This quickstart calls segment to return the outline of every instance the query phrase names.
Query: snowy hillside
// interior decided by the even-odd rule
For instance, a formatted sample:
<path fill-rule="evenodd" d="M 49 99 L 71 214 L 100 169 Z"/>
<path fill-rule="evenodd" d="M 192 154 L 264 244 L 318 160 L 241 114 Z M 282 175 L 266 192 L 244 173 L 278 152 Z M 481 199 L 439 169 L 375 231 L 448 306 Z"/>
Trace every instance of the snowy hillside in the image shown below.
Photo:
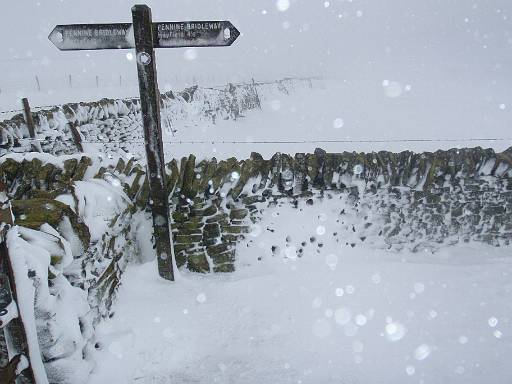
<path fill-rule="evenodd" d="M 95 354 L 98 364 L 90 384 L 99 384 L 118 380 L 131 383 L 341 383 L 479 383 L 507 384 L 512 376 L 512 370 L 507 361 L 512 349 L 512 262 L 509 248 L 497 249 L 472 244 L 442 249 L 434 254 L 426 251 L 421 253 L 375 251 L 364 247 L 351 248 L 332 234 L 341 227 L 337 221 L 338 203 L 332 199 L 311 206 L 300 204 L 300 217 L 293 207 L 268 209 L 262 222 L 255 226 L 240 249 L 239 269 L 229 276 L 201 277 L 183 274 L 174 286 L 155 280 L 156 268 L 154 263 L 128 268 L 113 318 L 102 324 L 97 336 L 102 348 Z"/>
<path fill-rule="evenodd" d="M 47 2 L 27 0 L 2 5 L 0 75 L 0 384 L 512 384 L 512 1 L 508 0 L 243 0 L 145 1 L 151 10 L 128 0 L 109 2 L 101 0 Z M 142 80 L 157 79 L 151 110 L 161 117 L 143 115 L 145 94 L 139 95 L 138 72 Z M 95 50 L 59 50 L 86 46 Z M 148 56 L 152 38 L 156 53 Z M 148 45 L 141 53 L 141 35 Z M 140 29 L 138 16 L 147 20 Z"/>

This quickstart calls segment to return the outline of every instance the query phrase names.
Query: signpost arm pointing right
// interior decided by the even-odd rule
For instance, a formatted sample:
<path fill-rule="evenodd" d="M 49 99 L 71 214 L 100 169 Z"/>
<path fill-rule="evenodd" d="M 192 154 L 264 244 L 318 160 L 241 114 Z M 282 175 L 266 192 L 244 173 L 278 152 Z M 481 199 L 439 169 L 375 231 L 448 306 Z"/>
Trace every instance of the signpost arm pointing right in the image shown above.
<path fill-rule="evenodd" d="M 154 49 L 151 9 L 146 5 L 135 5 L 132 9 L 133 24 L 140 94 L 141 110 L 145 140 L 145 147 L 147 158 L 147 172 L 150 189 L 150 206 L 153 218 L 154 238 L 156 249 L 159 275 L 165 279 L 173 281 L 174 277 L 172 262 L 172 251 L 169 217 L 168 193 L 167 189 L 160 114 L 160 96 L 157 83 L 156 67 Z"/>

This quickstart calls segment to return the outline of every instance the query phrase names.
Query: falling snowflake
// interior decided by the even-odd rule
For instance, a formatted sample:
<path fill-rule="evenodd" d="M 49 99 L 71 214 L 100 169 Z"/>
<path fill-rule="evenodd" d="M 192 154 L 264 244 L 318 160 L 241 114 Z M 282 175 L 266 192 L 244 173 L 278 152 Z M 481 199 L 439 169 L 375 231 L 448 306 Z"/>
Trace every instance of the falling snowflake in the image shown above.
<path fill-rule="evenodd" d="M 344 125 L 344 120 L 341 118 L 336 118 L 333 122 L 333 126 L 335 129 L 339 129 L 343 127 Z"/>
<path fill-rule="evenodd" d="M 334 314 L 336 323 L 340 325 L 344 325 L 349 323 L 352 317 L 350 309 L 342 307 L 342 308 L 337 309 Z"/>
<path fill-rule="evenodd" d="M 206 302 L 206 295 L 203 293 L 199 293 L 196 298 L 196 301 L 201 304 L 205 302 Z"/>
<path fill-rule="evenodd" d="M 420 361 L 425 359 L 429 356 L 431 352 L 431 347 L 426 344 L 422 344 L 415 349 L 414 354 L 415 359 Z"/>
<path fill-rule="evenodd" d="M 395 342 L 400 340 L 401 339 L 405 336 L 406 331 L 405 327 L 401 324 L 397 322 L 391 322 L 386 325 L 385 329 L 385 333 L 388 340 L 391 341 Z"/>
<path fill-rule="evenodd" d="M 290 6 L 290 1 L 288 0 L 277 0 L 276 5 L 276 7 L 279 11 L 283 12 L 288 10 Z"/>
<path fill-rule="evenodd" d="M 330 269 L 335 270 L 338 262 L 338 257 L 334 254 L 328 254 L 326 258 L 326 263 L 329 267 Z"/>

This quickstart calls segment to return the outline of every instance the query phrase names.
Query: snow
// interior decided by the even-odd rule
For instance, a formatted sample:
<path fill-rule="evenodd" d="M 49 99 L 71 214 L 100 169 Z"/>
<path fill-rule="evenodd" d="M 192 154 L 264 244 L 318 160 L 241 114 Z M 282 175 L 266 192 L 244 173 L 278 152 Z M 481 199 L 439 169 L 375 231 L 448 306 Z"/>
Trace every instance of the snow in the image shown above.
<path fill-rule="evenodd" d="M 15 278 L 15 282 L 17 295 L 17 302 L 19 314 L 23 322 L 24 326 L 33 373 L 36 384 L 48 384 L 48 381 L 41 357 L 36 326 L 36 322 L 33 303 L 36 301 L 36 290 L 31 280 L 28 276 L 28 269 L 38 270 L 38 275 L 47 278 L 47 272 L 42 265 L 49 265 L 50 257 L 49 253 L 38 249 L 32 246 L 27 243 L 23 243 L 18 240 L 18 227 L 12 227 L 7 234 L 7 246 L 9 250 L 9 256 Z"/>
<path fill-rule="evenodd" d="M 90 310 L 87 300 L 87 292 L 77 287 L 73 287 L 61 272 L 72 260 L 70 244 L 48 225 L 44 223 L 38 231 L 16 226 L 10 229 L 7 236 L 7 243 L 15 277 L 18 298 L 17 302 L 20 315 L 24 324 L 28 342 L 30 358 L 37 384 L 48 383 L 48 377 L 53 382 L 70 382 L 84 384 L 93 365 L 84 356 L 87 338 L 83 336 L 90 326 L 85 317 Z M 61 256 L 61 261 L 52 266 L 50 262 L 53 256 Z M 50 271 L 52 275 L 50 284 L 49 275 Z"/>
<path fill-rule="evenodd" d="M 311 153 L 318 147 L 330 152 L 357 151 L 373 152 L 382 150 L 398 152 L 408 150 L 416 152 L 479 146 L 502 151 L 512 146 L 512 139 L 508 126 L 509 117 L 496 113 L 490 113 L 491 106 L 472 99 L 465 106 L 461 106 L 458 100 L 441 95 L 434 97 L 435 90 L 426 82 L 421 86 L 392 99 L 383 92 L 377 78 L 372 84 L 366 78 L 347 82 L 324 79 L 322 88 L 318 85 L 311 89 L 296 89 L 288 94 L 280 93 L 267 89 L 258 89 L 263 109 L 250 111 L 236 121 L 218 121 L 214 123 L 187 121 L 173 125 L 174 134 L 164 129 L 164 147 L 167 158 L 179 158 L 194 153 L 198 159 L 209 158 L 226 159 L 230 157 L 248 158 L 251 152 L 259 152 L 265 159 L 277 152 L 293 154 L 302 152 Z M 428 108 L 421 101 L 427 94 L 429 98 Z"/>
<path fill-rule="evenodd" d="M 444 248 L 434 253 L 391 252 L 360 246 L 354 248 L 337 243 L 333 234 L 336 219 L 331 212 L 333 200 L 326 200 L 300 211 L 288 206 L 268 208 L 262 221 L 256 224 L 261 229 L 238 246 L 238 271 L 228 275 L 200 275 L 182 272 L 176 283 L 169 283 L 158 278 L 155 262 L 128 266 L 112 317 L 99 325 L 96 336 L 101 346 L 95 353 L 96 367 L 88 384 L 112 382 L 139 383 L 408 383 L 511 383 L 512 371 L 508 357 L 512 351 L 512 260 L 510 250 L 477 244 L 467 244 Z M 326 227 L 326 233 L 315 235 L 318 225 Z"/>
<path fill-rule="evenodd" d="M 0 312 L 0 329 L 5 327 L 14 319 L 18 317 L 18 311 L 16 303 L 12 300 L 11 302 L 7 304 L 7 306 L 3 308 Z"/>
<path fill-rule="evenodd" d="M 299 152 L 312 152 L 319 146 L 328 152 L 357 151 L 432 151 L 443 149 L 481 146 L 501 151 L 512 146 L 512 137 L 509 133 L 510 110 L 501 110 L 494 104 L 475 96 L 463 102 L 452 95 L 439 94 L 428 79 L 417 80 L 417 85 L 390 99 L 383 90 L 382 80 L 374 77 L 366 78 L 355 75 L 349 82 L 333 79 L 314 80 L 312 89 L 289 82 L 285 91 L 278 91 L 276 86 L 260 85 L 258 89 L 262 109 L 249 111 L 235 121 L 218 119 L 214 124 L 198 116 L 198 103 L 186 103 L 162 109 L 162 123 L 164 146 L 167 161 L 194 153 L 198 159 L 209 158 L 225 159 L 230 157 L 247 158 L 254 150 L 267 158 L 278 152 L 293 154 Z M 131 137 L 126 144 L 132 155 L 145 157 L 140 119 L 119 118 L 115 125 L 118 131 Z M 107 139 L 94 136 L 95 125 L 85 124 L 80 129 L 92 135 L 91 143 L 85 140 L 83 144 L 88 155 L 100 156 L 105 150 L 102 141 Z M 464 83 L 459 90 L 473 96 L 474 90 Z M 397 88 L 393 81 L 386 81 L 387 88 Z M 106 129 L 114 121 L 106 120 L 102 129 Z M 85 91 L 82 99 L 89 99 Z M 56 102 L 66 100 L 64 96 Z"/>
<path fill-rule="evenodd" d="M 151 241 L 151 219 L 145 211 L 134 214 L 132 223 L 139 252 L 135 261 L 147 263 L 128 267 L 113 317 L 98 326 L 95 374 L 89 383 L 391 383 L 512 383 L 512 367 L 508 362 L 512 349 L 512 261 L 509 250 L 468 243 L 421 253 L 386 251 L 353 233 L 334 237 L 337 226 L 333 203 L 324 202 L 300 211 L 285 207 L 268 208 L 245 241 L 238 246 L 238 267 L 234 274 L 203 276 L 177 271 L 174 285 L 158 278 Z M 171 15 L 175 20 L 207 17 L 230 20 L 245 34 L 228 50 L 161 50 L 158 56 L 159 83 L 164 91 L 197 84 L 211 87 L 239 82 L 272 80 L 286 76 L 322 76 L 324 86 L 279 92 L 271 87 L 258 88 L 262 109 L 248 112 L 235 121 L 204 122 L 193 104 L 162 111 L 166 161 L 194 153 L 199 161 L 205 158 L 248 158 L 253 150 L 268 158 L 275 153 L 313 152 L 318 146 L 329 152 L 354 151 L 418 151 L 480 146 L 502 151 L 512 145 L 510 95 L 510 31 L 506 30 L 511 7 L 506 0 L 477 0 L 440 6 L 434 2 L 388 1 L 305 1 L 273 0 L 263 8 L 260 1 L 199 0 L 175 6 L 169 2 L 153 2 L 155 19 Z M 98 0 L 81 3 L 61 1 L 57 8 L 42 2 L 14 2 L 4 8 L 5 16 L 0 28 L 8 38 L 0 68 L 0 121 L 19 113 L 20 97 L 28 97 L 35 112 L 44 105 L 138 96 L 134 54 L 124 51 L 61 53 L 47 41 L 47 33 L 55 24 L 87 22 L 83 16 L 99 9 L 89 22 L 129 21 L 130 2 L 120 0 L 118 7 L 106 7 Z M 89 368 L 84 343 L 93 332 L 86 321 L 79 326 L 87 310 L 85 292 L 71 287 L 61 272 L 73 257 L 84 251 L 67 218 L 58 232 L 46 225 L 39 232 L 20 228 L 8 233 L 22 301 L 19 312 L 27 320 L 30 354 L 39 354 L 32 301 L 52 315 L 59 348 L 42 351 L 62 359 L 46 364 L 47 372 L 61 373 L 75 383 L 86 380 Z M 106 174 L 102 180 L 90 180 L 102 165 L 118 163 L 104 148 L 105 135 L 83 145 L 94 164 L 75 186 L 78 204 L 70 194 L 58 196 L 86 221 L 94 243 L 106 233 L 112 220 L 130 204 L 116 176 Z M 145 158 L 139 119 L 102 120 L 101 129 L 110 133 L 117 125 L 129 135 L 129 151 Z M 56 157 L 45 154 L 10 154 L 1 159 L 39 159 L 61 166 L 64 160 L 82 155 Z M 46 134 L 55 139 L 68 121 L 58 112 Z M 49 270 L 55 277 L 52 289 L 33 289 L 38 279 L 46 283 Z M 333 181 L 365 187 L 345 175 L 333 174 Z M 95 132 L 97 120 L 80 126 L 82 134 Z M 41 363 L 35 367 L 39 382 L 45 382 Z M 50 266 L 50 255 L 63 257 L 61 263 Z M 18 28 L 20 14 L 32 28 Z M 36 270 L 36 280 L 27 278 L 27 267 Z M 100 120 L 107 107 L 91 112 Z M 225 197 L 230 185 L 226 184 L 220 194 Z M 169 127 L 173 116 L 182 120 Z M 357 164 L 354 174 L 365 171 Z M 241 176 L 233 173 L 233 184 Z M 504 164 L 495 173 L 505 172 Z"/>
<path fill-rule="evenodd" d="M 106 173 L 103 180 L 93 179 L 86 181 L 75 181 L 75 192 L 78 202 L 78 213 L 88 227 L 91 235 L 91 241 L 95 242 L 101 239 L 102 235 L 108 231 L 111 218 L 125 210 L 131 203 L 129 198 L 124 191 L 121 182 L 113 175 Z"/>

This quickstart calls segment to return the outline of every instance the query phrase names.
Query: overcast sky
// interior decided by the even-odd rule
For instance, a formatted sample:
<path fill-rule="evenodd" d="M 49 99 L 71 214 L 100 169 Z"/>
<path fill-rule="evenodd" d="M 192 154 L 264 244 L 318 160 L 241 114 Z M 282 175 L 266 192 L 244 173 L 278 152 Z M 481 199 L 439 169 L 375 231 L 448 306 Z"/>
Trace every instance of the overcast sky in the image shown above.
<path fill-rule="evenodd" d="M 378 72 L 421 72 L 424 67 L 438 66 L 445 71 L 471 70 L 476 74 L 486 71 L 504 72 L 510 79 L 509 69 L 512 63 L 512 2 L 508 0 L 337 0 L 211 0 L 155 0 L 146 2 L 152 7 L 154 21 L 228 19 L 233 22 L 243 34 L 231 48 L 198 48 L 195 60 L 187 60 L 184 49 L 161 49 L 158 53 L 159 72 L 162 77 L 183 73 L 203 73 L 244 76 L 270 76 L 302 74 L 343 76 L 354 71 L 362 71 L 369 67 Z M 32 72 L 41 76 L 89 71 L 107 74 L 115 72 L 130 74 L 135 71 L 133 64 L 126 59 L 126 51 L 76 52 L 59 52 L 47 39 L 48 34 L 56 24 L 77 23 L 130 22 L 131 16 L 131 5 L 138 2 L 123 0 L 72 0 L 54 1 L 19 0 L 6 2 L 3 6 L 0 32 L 3 55 L 0 59 L 0 82 L 20 76 L 27 76 Z"/>
<path fill-rule="evenodd" d="M 298 75 L 321 76 L 340 85 L 334 95 L 339 110 L 347 120 L 346 129 L 363 130 L 367 136 L 391 131 L 396 137 L 416 136 L 421 137 L 509 137 L 512 117 L 512 0 L 507 0 L 165 0 L 147 1 L 152 8 L 154 21 L 213 20 L 230 20 L 243 35 L 229 48 L 177 49 L 159 49 L 157 55 L 160 90 L 179 88 L 195 79 L 202 85 L 223 85 L 228 81 L 265 80 Z M 132 1 L 126 0 L 44 0 L 7 1 L 3 6 L 0 33 L 3 54 L 0 58 L 0 110 L 19 108 L 19 98 L 28 96 L 35 106 L 111 97 L 135 96 L 137 92 L 135 63 L 127 57 L 128 50 L 79 52 L 61 52 L 48 41 L 47 36 L 56 24 L 130 22 Z M 35 75 L 41 81 L 41 93 L 35 90 Z M 119 87 L 119 76 L 132 88 Z M 73 76 L 73 90 L 67 84 L 68 74 Z M 101 87 L 95 87 L 96 75 Z"/>

